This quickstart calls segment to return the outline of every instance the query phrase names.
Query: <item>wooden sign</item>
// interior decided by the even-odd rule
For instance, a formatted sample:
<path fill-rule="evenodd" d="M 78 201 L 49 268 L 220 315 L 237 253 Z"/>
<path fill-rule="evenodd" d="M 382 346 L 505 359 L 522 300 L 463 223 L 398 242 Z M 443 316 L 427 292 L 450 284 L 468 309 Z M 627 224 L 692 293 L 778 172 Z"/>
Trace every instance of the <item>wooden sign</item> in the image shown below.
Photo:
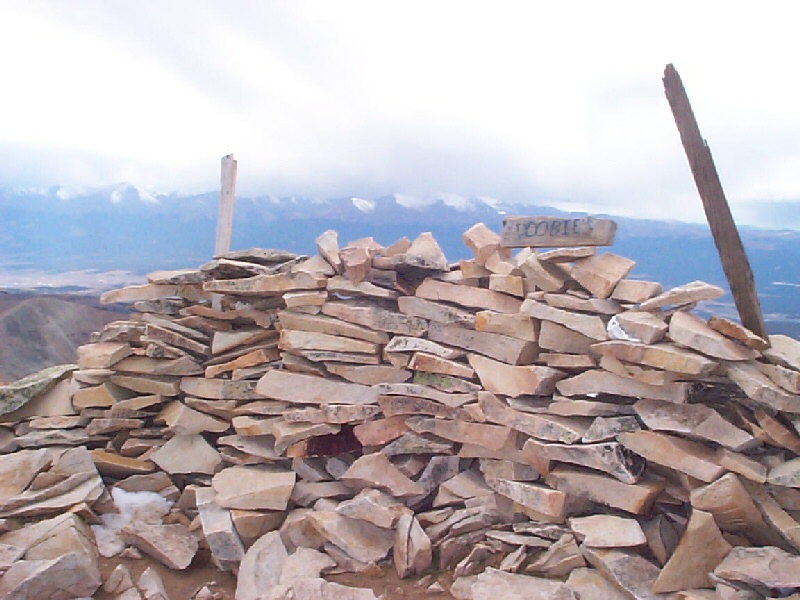
<path fill-rule="evenodd" d="M 603 246 L 612 246 L 617 226 L 614 221 L 590 217 L 576 218 L 550 217 L 509 217 L 504 219 L 501 234 L 501 246 L 510 248 L 521 247 L 554 247 Z"/>

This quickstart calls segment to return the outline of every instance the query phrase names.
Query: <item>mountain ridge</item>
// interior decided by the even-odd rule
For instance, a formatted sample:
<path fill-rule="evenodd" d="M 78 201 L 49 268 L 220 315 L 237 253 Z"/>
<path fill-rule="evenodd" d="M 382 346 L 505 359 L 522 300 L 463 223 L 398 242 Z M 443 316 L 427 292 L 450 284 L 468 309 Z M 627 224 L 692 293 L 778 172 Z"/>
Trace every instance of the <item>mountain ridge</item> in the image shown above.
<path fill-rule="evenodd" d="M 208 261 L 213 254 L 219 198 L 217 191 L 193 195 L 150 194 L 128 183 L 72 193 L 56 186 L 42 190 L 0 190 L 0 242 L 0 271 L 18 272 L 24 269 L 54 273 L 87 270 L 109 271 L 124 270 L 140 275 L 162 269 L 193 268 Z M 296 196 L 281 198 L 273 196 L 237 197 L 234 213 L 232 248 L 271 247 L 307 254 L 317 252 L 313 240 L 326 229 L 337 230 L 341 244 L 370 235 L 385 246 L 402 237 L 416 238 L 423 230 L 432 232 L 450 261 L 469 258 L 471 253 L 463 242 L 463 232 L 478 221 L 498 232 L 506 215 L 581 216 L 588 213 L 568 213 L 549 206 L 505 202 L 489 197 L 437 194 L 424 197 L 392 193 L 375 199 L 355 197 L 323 198 Z M 699 279 L 726 287 L 726 282 L 708 225 L 594 214 L 611 218 L 619 224 L 615 244 L 607 250 L 637 260 L 632 277 L 655 280 L 668 287 Z M 754 271 L 765 314 L 776 320 L 800 323 L 800 300 L 795 285 L 800 284 L 800 231 L 739 228 Z"/>

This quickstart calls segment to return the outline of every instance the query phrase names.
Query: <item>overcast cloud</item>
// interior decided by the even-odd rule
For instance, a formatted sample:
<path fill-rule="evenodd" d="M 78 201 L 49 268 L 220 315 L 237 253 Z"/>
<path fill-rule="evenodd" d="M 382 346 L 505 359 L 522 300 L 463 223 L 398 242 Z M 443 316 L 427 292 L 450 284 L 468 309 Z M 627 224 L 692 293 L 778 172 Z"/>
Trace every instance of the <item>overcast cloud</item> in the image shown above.
<path fill-rule="evenodd" d="M 699 220 L 703 215 L 660 80 L 665 64 L 673 62 L 683 78 L 704 136 L 708 139 L 733 210 L 757 225 L 762 206 L 800 200 L 800 83 L 797 76 L 796 9 L 790 1 L 740 5 L 727 2 L 633 2 L 307 1 L 140 1 L 134 2 L 5 0 L 0 6 L 0 76 L 4 85 L 0 100 L 0 186 L 89 186 L 128 181 L 152 191 L 206 192 L 218 186 L 220 156 L 233 151 L 239 161 L 239 194 L 345 196 L 373 197 L 392 193 L 477 195 L 621 215 Z"/>

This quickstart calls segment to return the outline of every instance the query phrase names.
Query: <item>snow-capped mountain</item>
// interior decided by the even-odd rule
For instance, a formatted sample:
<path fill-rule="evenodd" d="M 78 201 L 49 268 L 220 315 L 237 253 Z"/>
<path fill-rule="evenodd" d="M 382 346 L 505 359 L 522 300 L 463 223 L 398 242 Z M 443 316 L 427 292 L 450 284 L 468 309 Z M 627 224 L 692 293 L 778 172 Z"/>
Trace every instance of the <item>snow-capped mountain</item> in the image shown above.
<path fill-rule="evenodd" d="M 67 189 L 56 186 L 46 189 L 0 190 L 0 269 L 38 269 L 56 272 L 85 269 L 113 270 L 124 269 L 140 273 L 162 269 L 194 267 L 210 259 L 213 251 L 219 200 L 218 191 L 195 195 L 155 194 L 128 183 L 96 189 Z M 463 243 L 463 231 L 478 221 L 499 232 L 505 215 L 567 215 L 551 207 L 516 204 L 485 197 L 442 194 L 420 197 L 401 193 L 375 198 L 352 197 L 330 198 L 261 196 L 236 198 L 232 248 L 273 247 L 304 253 L 315 253 L 314 238 L 327 229 L 337 229 L 341 245 L 368 235 L 387 245 L 404 236 L 412 239 L 424 231 L 432 231 L 451 262 L 471 255 Z M 722 285 L 726 282 L 707 226 L 670 221 L 639 220 L 613 217 L 619 225 L 613 251 L 637 260 L 632 276 L 675 285 L 698 279 Z M 800 321 L 800 302 L 795 285 L 800 285 L 800 231 L 771 231 L 743 228 L 741 233 L 755 273 L 766 312 Z"/>

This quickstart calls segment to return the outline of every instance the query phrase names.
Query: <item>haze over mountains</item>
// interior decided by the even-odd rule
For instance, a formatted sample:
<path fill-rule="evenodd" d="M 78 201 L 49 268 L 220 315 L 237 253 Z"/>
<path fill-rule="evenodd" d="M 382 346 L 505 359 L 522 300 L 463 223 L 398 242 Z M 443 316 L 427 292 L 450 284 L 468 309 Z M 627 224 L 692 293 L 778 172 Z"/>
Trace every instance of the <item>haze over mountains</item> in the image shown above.
<path fill-rule="evenodd" d="M 154 270 L 194 267 L 212 258 L 219 198 L 218 191 L 197 195 L 152 195 L 128 184 L 92 190 L 70 191 L 57 187 L 40 190 L 0 190 L 0 287 L 36 287 L 30 274 L 76 272 L 67 280 L 62 276 L 57 283 L 61 290 L 93 287 L 85 281 L 99 278 L 86 270 L 102 271 L 106 287 L 119 286 Z M 464 197 L 445 194 L 425 199 L 397 194 L 374 199 L 352 198 L 261 197 L 236 199 L 232 248 L 269 247 L 313 254 L 315 237 L 327 229 L 337 229 L 341 243 L 369 235 L 386 245 L 403 236 L 413 238 L 423 231 L 432 231 L 451 262 L 470 255 L 461 238 L 464 230 L 480 220 L 499 232 L 504 215 L 568 215 L 550 207 L 507 203 L 484 197 Z M 615 246 L 609 250 L 637 261 L 632 277 L 655 280 L 669 287 L 698 279 L 724 286 L 725 279 L 707 226 L 671 221 L 641 220 L 611 216 L 619 224 Z M 789 229 L 800 225 L 787 215 L 800 215 L 800 211 L 786 213 L 785 230 L 740 229 L 754 271 L 769 329 L 796 334 L 800 329 L 800 231 Z M 735 316 L 730 294 L 713 311 Z M 15 279 L 25 283 L 15 286 L 8 283 Z"/>

